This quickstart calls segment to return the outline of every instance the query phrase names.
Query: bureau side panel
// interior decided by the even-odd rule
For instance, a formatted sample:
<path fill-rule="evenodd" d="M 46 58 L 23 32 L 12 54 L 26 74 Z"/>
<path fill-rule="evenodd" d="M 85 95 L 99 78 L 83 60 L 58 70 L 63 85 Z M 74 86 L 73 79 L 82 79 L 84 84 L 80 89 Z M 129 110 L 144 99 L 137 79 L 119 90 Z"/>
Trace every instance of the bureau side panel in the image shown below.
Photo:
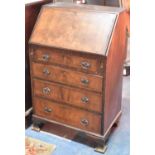
<path fill-rule="evenodd" d="M 107 55 L 106 69 L 105 88 L 105 94 L 104 113 L 104 124 L 103 133 L 106 134 L 110 129 L 114 123 L 121 111 L 122 90 L 122 78 L 123 64 L 125 59 L 126 51 L 126 28 L 124 22 L 124 13 L 123 11 L 120 15 L 119 13 L 116 23 L 117 23 L 114 29 L 112 36 L 111 45 L 110 43 L 109 49 Z"/>

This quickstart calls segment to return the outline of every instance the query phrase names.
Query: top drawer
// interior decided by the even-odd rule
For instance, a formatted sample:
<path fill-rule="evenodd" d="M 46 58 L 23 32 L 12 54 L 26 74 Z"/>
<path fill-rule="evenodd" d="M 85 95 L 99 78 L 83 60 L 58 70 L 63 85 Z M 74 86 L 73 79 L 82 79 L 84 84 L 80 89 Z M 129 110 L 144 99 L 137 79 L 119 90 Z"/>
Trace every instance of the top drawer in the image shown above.
<path fill-rule="evenodd" d="M 97 74 L 102 75 L 103 73 L 104 65 L 104 61 L 103 57 L 92 55 L 86 54 L 88 55 L 81 54 L 73 51 L 73 52 L 58 49 L 43 47 L 31 47 L 30 52 L 30 57 L 32 61 L 41 62 L 50 64 L 54 64 L 75 69 L 83 72 Z"/>

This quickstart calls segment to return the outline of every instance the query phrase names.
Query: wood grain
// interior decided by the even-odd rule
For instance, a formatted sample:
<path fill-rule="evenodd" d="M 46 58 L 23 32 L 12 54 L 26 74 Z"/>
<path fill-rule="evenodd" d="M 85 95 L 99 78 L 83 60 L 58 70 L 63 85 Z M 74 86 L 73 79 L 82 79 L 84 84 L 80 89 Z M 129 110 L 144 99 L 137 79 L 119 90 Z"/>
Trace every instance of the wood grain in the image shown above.
<path fill-rule="evenodd" d="M 101 119 L 100 115 L 96 115 L 88 112 L 86 111 L 79 110 L 75 108 L 70 107 L 63 105 L 57 104 L 57 103 L 52 101 L 50 102 L 46 100 L 35 98 L 34 99 L 34 113 L 38 115 L 38 116 L 42 116 L 46 118 L 50 119 L 63 123 L 70 125 L 86 130 L 91 131 L 96 133 L 100 133 L 101 131 L 100 125 Z M 88 125 L 83 125 L 81 122 L 82 119 L 84 119 L 88 120 Z M 45 108 L 47 108 L 51 109 L 51 112 L 45 112 Z"/>
<path fill-rule="evenodd" d="M 31 46 L 31 57 L 32 61 L 39 62 L 46 64 L 51 64 L 58 65 L 63 67 L 67 67 L 80 71 L 87 73 L 91 73 L 96 74 L 103 75 L 104 67 L 104 57 L 95 55 L 91 55 L 80 53 L 76 53 L 72 51 L 62 50 L 53 48 L 43 47 L 40 46 L 39 48 L 35 46 Z M 83 68 L 85 67 L 81 64 L 84 63 L 84 62 L 90 65 L 88 68 Z M 44 59 L 43 59 L 46 54 L 49 57 L 46 62 Z"/>
<path fill-rule="evenodd" d="M 77 87 L 91 90 L 97 92 L 102 92 L 102 82 L 103 78 L 100 76 L 88 74 L 83 73 L 74 71 L 72 70 L 67 69 L 56 66 L 49 65 L 36 63 L 32 63 L 32 76 L 35 77 L 46 80 L 57 82 L 68 85 Z M 44 72 L 45 69 L 49 71 L 49 73 L 47 76 Z M 82 81 L 84 80 L 88 80 L 88 83 L 86 84 Z"/>
<path fill-rule="evenodd" d="M 94 12 L 82 10 L 83 11 L 77 11 L 76 9 L 72 10 L 67 9 L 63 8 L 59 8 L 55 9 L 51 7 L 48 7 L 44 6 L 41 11 L 39 18 L 35 26 L 35 28 L 31 36 L 30 43 L 33 44 L 39 44 L 48 46 L 52 47 L 56 47 L 65 49 L 69 49 L 75 51 L 79 51 L 83 52 L 83 51 L 96 54 L 105 55 L 105 54 L 108 44 L 113 27 L 114 21 L 115 23 L 116 16 L 115 14 L 111 14 L 100 12 Z"/>
<path fill-rule="evenodd" d="M 102 111 L 102 98 L 101 94 L 95 93 L 94 93 L 87 91 L 75 88 L 69 87 L 64 85 L 54 84 L 56 83 L 47 82 L 35 79 L 33 82 L 34 83 L 33 88 L 34 86 L 34 95 L 37 96 L 44 97 L 48 99 L 52 99 L 53 100 L 58 101 L 64 104 L 64 103 L 89 110 L 99 112 L 101 113 Z M 43 89 L 48 87 L 50 90 L 51 91 L 47 94 L 43 93 Z M 84 97 L 89 99 L 88 100 L 88 101 L 83 102 L 84 98 L 83 100 Z"/>
<path fill-rule="evenodd" d="M 112 41 L 109 50 L 107 58 L 106 69 L 105 88 L 105 93 L 104 112 L 104 134 L 108 128 L 117 114 L 121 111 L 122 90 L 122 78 L 123 66 L 126 54 L 126 28 L 124 22 L 124 20 L 125 12 L 123 12 L 119 15 L 117 23 L 112 37 Z"/>

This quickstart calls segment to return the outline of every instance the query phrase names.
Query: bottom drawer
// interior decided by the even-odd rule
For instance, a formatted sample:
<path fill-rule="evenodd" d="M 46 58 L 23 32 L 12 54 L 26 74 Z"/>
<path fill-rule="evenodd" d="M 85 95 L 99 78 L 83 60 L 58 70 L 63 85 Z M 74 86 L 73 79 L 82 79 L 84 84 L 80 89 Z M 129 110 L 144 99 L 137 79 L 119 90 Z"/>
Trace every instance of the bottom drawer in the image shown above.
<path fill-rule="evenodd" d="M 78 109 L 68 106 L 62 105 L 58 103 L 51 101 L 46 100 L 38 98 L 34 98 L 34 105 L 33 103 L 34 109 L 34 113 L 39 116 L 52 120 L 62 123 L 67 124 L 65 125 L 70 125 L 74 127 L 89 131 L 94 132 L 100 134 L 101 132 L 101 115 L 96 114 L 82 110 Z"/>

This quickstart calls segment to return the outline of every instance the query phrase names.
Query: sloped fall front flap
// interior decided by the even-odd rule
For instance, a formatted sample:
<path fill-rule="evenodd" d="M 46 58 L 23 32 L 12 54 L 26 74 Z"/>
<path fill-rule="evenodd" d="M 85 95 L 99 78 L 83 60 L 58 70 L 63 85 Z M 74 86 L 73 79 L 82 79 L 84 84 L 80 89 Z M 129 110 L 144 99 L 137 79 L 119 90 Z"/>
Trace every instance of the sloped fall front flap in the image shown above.
<path fill-rule="evenodd" d="M 52 7 L 52 5 L 50 6 L 44 6 L 42 9 L 38 18 L 32 34 L 30 39 L 30 43 L 33 44 L 37 44 L 46 46 L 72 50 L 74 51 L 78 51 L 98 54 L 103 55 L 105 55 L 114 26 L 116 19 L 117 15 L 118 14 L 105 12 L 100 10 L 101 11 L 92 10 L 74 8 L 58 7 Z"/>

